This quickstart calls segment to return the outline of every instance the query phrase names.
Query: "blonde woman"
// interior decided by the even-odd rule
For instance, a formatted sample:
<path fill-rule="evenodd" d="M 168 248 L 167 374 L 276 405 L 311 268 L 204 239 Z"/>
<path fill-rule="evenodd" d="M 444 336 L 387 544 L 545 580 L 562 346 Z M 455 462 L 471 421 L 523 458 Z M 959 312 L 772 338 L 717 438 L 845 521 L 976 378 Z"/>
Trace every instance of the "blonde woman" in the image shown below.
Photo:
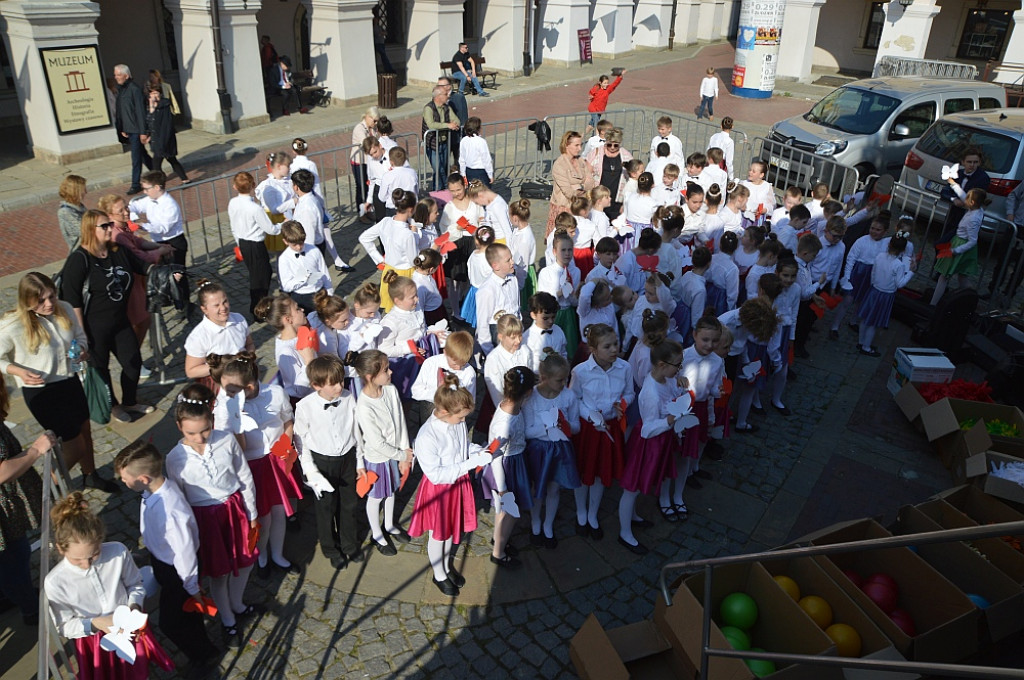
<path fill-rule="evenodd" d="M 589 167 L 580 156 L 583 147 L 581 134 L 575 131 L 567 131 L 563 136 L 560 143 L 560 155 L 553 163 L 551 172 L 553 183 L 549 214 L 545 234 L 545 239 L 553 231 L 555 218 L 562 212 L 568 212 L 573 197 L 584 195 L 597 184 Z"/>
<path fill-rule="evenodd" d="M 350 153 L 350 159 L 351 169 L 355 185 L 357 204 L 363 205 L 366 199 L 367 177 L 366 161 L 362 151 L 363 140 L 369 137 L 376 137 L 376 123 L 380 116 L 378 108 L 371 105 L 364 113 L 360 121 L 355 125 L 352 135 L 352 145 Z"/>
<path fill-rule="evenodd" d="M 86 209 L 83 202 L 86 191 L 86 180 L 80 176 L 71 174 L 64 177 L 59 188 L 59 194 L 61 201 L 57 211 L 58 225 L 62 235 L 70 251 L 77 245 L 82 217 Z"/>

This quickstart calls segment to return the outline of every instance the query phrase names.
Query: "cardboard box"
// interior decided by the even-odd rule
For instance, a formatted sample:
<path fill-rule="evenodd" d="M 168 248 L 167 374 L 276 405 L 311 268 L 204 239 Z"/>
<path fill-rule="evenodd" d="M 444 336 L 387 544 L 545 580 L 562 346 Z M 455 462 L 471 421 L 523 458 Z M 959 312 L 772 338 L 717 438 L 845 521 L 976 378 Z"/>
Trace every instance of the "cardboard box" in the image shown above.
<path fill-rule="evenodd" d="M 1020 434 L 1024 436 L 1024 415 L 1016 407 L 998 404 L 952 399 L 946 398 L 927 406 L 919 411 L 927 438 L 933 442 L 949 435 L 961 432 L 960 425 L 963 421 L 970 419 L 978 421 L 997 420 L 1016 425 Z M 1013 438 L 997 436 L 991 436 L 993 443 L 1020 447 L 1023 443 L 1020 437 Z"/>
<path fill-rule="evenodd" d="M 833 580 L 837 582 L 890 639 L 901 654 L 912 660 L 956 663 L 974 654 L 978 649 L 977 629 L 980 612 L 960 590 L 917 555 L 905 547 L 859 551 L 815 558 Z M 917 634 L 911 639 L 871 600 L 842 573 L 849 568 L 865 577 L 878 572 L 889 574 L 900 588 L 898 607 L 909 612 L 914 620 Z M 866 519 L 837 524 L 802 538 L 798 542 L 810 541 L 814 546 L 841 543 L 892 536 L 887 530 L 873 520 Z"/>
<path fill-rule="evenodd" d="M 921 410 L 928 406 L 928 404 L 913 384 L 909 382 L 901 387 L 894 395 L 894 400 L 909 422 L 914 422 L 919 418 Z"/>
<path fill-rule="evenodd" d="M 749 594 L 758 605 L 758 619 L 749 632 L 754 646 L 775 652 L 835 656 L 835 646 L 822 630 L 809 619 L 792 599 L 783 592 L 760 563 L 725 565 L 714 570 L 712 589 L 712 621 L 710 643 L 713 648 L 730 648 L 715 621 L 722 600 L 729 594 L 739 591 Z M 674 595 L 672 607 L 667 607 L 660 598 L 656 604 L 654 618 L 660 629 L 670 640 L 673 647 L 683 652 L 687 678 L 692 678 L 700 668 L 704 578 L 702 573 L 685 579 Z M 769 677 L 775 680 L 831 680 L 842 677 L 840 670 L 806 665 L 792 665 L 780 668 Z M 710 656 L 709 661 L 709 677 L 718 680 L 752 680 L 754 676 L 742 660 Z"/>
<path fill-rule="evenodd" d="M 644 621 L 605 631 L 595 615 L 591 614 L 570 642 L 570 657 L 579 675 L 582 680 L 627 680 L 631 678 L 649 678 L 653 680 L 675 680 L 684 676 L 685 668 L 670 644 L 652 621 Z"/>
<path fill-rule="evenodd" d="M 965 543 L 980 551 L 992 564 L 1018 584 L 1024 584 L 1024 553 L 1018 551 L 998 537 L 970 541 Z M 917 505 L 917 509 L 944 528 L 957 528 L 979 526 L 978 522 L 953 505 L 940 498 Z M 998 504 L 998 501 L 989 497 L 975 487 L 963 487 L 959 489 L 968 490 L 971 495 L 976 494 Z M 956 490 L 959 495 L 953 499 L 962 502 L 968 494 Z M 986 524 L 991 522 L 982 520 Z"/>
<path fill-rule="evenodd" d="M 823 598 L 832 607 L 833 623 L 843 623 L 851 626 L 859 633 L 862 643 L 861 658 L 875 660 L 902 661 L 906 660 L 895 648 L 890 640 L 871 620 L 867 615 L 826 573 L 813 558 L 798 558 L 763 561 L 762 565 L 773 576 L 784 575 L 793 579 L 798 585 L 802 596 L 815 595 Z M 879 672 L 856 669 L 842 669 L 844 680 L 913 680 L 921 676 L 911 673 Z"/>
<path fill-rule="evenodd" d="M 947 383 L 951 381 L 956 367 L 948 359 L 942 351 L 932 348 L 919 348 L 905 347 L 896 349 L 892 370 L 886 386 L 894 396 L 907 382 L 926 383 Z"/>
<path fill-rule="evenodd" d="M 916 546 L 914 551 L 929 564 L 966 594 L 980 595 L 989 602 L 990 606 L 982 610 L 982 639 L 998 641 L 1024 629 L 1024 588 L 976 552 L 960 542 L 953 541 L 947 543 Z M 909 534 L 938 531 L 943 528 L 921 511 L 911 506 L 907 506 L 900 509 L 895 527 L 898 534 Z"/>
<path fill-rule="evenodd" d="M 941 492 L 933 497 L 945 501 L 965 514 L 979 524 L 1014 522 L 1024 520 L 1024 513 L 1004 502 L 988 495 L 973 486 L 962 486 Z"/>
<path fill-rule="evenodd" d="M 1024 463 L 1020 458 L 992 451 L 987 451 L 967 458 L 965 462 L 965 477 L 974 481 L 979 488 L 989 495 L 1019 503 L 1024 503 L 1024 486 L 1013 481 L 995 476 L 991 474 L 994 465 L 1009 463 Z"/>

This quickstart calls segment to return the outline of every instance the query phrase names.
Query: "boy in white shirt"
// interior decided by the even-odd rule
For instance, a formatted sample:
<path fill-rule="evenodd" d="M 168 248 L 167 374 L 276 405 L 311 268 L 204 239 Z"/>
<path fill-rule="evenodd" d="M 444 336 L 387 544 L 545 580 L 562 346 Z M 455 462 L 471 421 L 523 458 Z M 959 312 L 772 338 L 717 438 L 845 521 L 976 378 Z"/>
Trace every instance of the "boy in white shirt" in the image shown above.
<path fill-rule="evenodd" d="M 478 290 L 476 296 L 476 338 L 486 354 L 496 345 L 496 320 L 505 314 L 510 314 L 521 319 L 521 308 L 518 283 L 511 251 L 506 245 L 492 242 L 485 250 L 485 257 L 492 272 Z"/>
<path fill-rule="evenodd" d="M 680 195 L 677 187 L 677 183 L 680 173 L 679 167 L 674 164 L 669 164 L 664 168 L 660 185 L 656 183 L 651 192 L 651 196 L 657 201 L 660 206 L 678 206 L 680 202 Z"/>
<path fill-rule="evenodd" d="M 602 119 L 598 121 L 594 131 L 594 135 L 588 139 L 581 154 L 581 158 L 585 158 L 589 153 L 595 149 L 603 147 L 605 140 L 605 136 L 609 130 L 614 129 L 614 124 L 607 120 Z"/>
<path fill-rule="evenodd" d="M 379 185 L 378 194 L 385 206 L 385 216 L 393 216 L 396 211 L 392 196 L 395 189 L 402 189 L 418 195 L 418 177 L 416 171 L 411 167 L 406 165 L 407 155 L 404 149 L 396 146 L 387 153 L 391 168 L 384 173 Z"/>
<path fill-rule="evenodd" d="M 287 247 L 278 257 L 279 279 L 282 291 L 287 292 L 307 315 L 315 310 L 313 295 L 322 288 L 327 290 L 328 294 L 333 294 L 333 285 L 320 251 L 306 242 L 305 233 L 301 224 L 293 219 L 282 224 L 281 235 Z"/>
<path fill-rule="evenodd" d="M 380 142 L 374 137 L 366 137 L 361 144 L 366 166 L 368 187 L 366 203 L 360 207 L 361 221 L 372 223 L 384 217 L 385 210 L 384 202 L 378 195 L 378 190 L 382 179 L 385 173 L 390 166 Z"/>
<path fill-rule="evenodd" d="M 677 136 L 672 133 L 672 119 L 668 116 L 663 116 L 658 119 L 657 124 L 658 135 L 652 138 L 650 149 L 649 159 L 652 160 L 657 156 L 656 151 L 659 144 L 664 143 L 668 144 L 670 152 L 666 155 L 673 156 L 682 157 L 684 152 L 682 143 Z"/>
<path fill-rule="evenodd" d="M 567 357 L 566 337 L 563 330 L 553 323 L 560 306 L 553 295 L 543 292 L 539 292 L 530 297 L 529 304 L 530 316 L 534 323 L 523 332 L 523 346 L 529 350 L 531 355 L 530 369 L 535 371 L 539 370 L 540 363 L 545 357 L 549 349 L 562 356 Z"/>
<path fill-rule="evenodd" d="M 779 224 L 782 219 L 788 219 L 791 210 L 797 205 L 803 204 L 803 190 L 796 186 L 789 186 L 786 190 L 783 196 L 783 204 L 775 209 L 772 213 L 770 219 L 772 225 Z"/>
<path fill-rule="evenodd" d="M 772 230 L 778 240 L 785 248 L 795 253 L 800 233 L 806 229 L 810 215 L 807 207 L 801 204 L 793 207 L 790 211 L 788 217 L 780 219 L 777 223 L 773 221 Z"/>
<path fill-rule="evenodd" d="M 721 167 L 724 157 L 724 153 L 722 149 L 717 147 L 710 147 L 707 151 L 706 155 L 707 163 L 706 167 L 702 170 L 701 174 L 707 184 L 705 189 L 706 193 L 712 184 L 717 184 L 721 191 L 723 203 L 727 198 L 728 173 Z"/>

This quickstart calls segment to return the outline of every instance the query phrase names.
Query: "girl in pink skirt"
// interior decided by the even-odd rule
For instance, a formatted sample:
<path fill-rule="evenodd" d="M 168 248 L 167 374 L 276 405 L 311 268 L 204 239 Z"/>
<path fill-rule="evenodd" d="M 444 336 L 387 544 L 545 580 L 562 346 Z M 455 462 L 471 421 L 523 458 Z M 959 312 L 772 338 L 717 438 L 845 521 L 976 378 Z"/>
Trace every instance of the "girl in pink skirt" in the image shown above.
<path fill-rule="evenodd" d="M 685 381 L 678 375 L 684 350 L 678 342 L 667 340 L 651 349 L 651 368 L 639 395 L 641 419 L 633 429 L 627 446 L 628 458 L 620 483 L 623 490 L 619 505 L 620 532 L 618 542 L 636 555 L 644 555 L 649 551 L 633 535 L 632 526 L 634 522 L 645 523 L 635 512 L 636 497 L 642 492 L 653 495 L 661 490 L 664 495 L 668 483 L 677 476 L 675 456 L 680 446 L 679 438 L 674 429 L 675 417 L 668 412 L 671 402 L 685 392 Z M 666 514 L 663 502 L 662 513 Z"/>
<path fill-rule="evenodd" d="M 241 641 L 237 618 L 255 613 L 254 607 L 244 605 L 243 596 L 252 566 L 256 559 L 255 541 L 259 532 L 258 512 L 252 473 L 237 439 L 224 431 L 214 431 L 214 418 L 210 406 L 214 398 L 211 390 L 198 384 L 187 386 L 179 395 L 175 409 L 175 420 L 183 438 L 167 455 L 165 463 L 168 478 L 177 483 L 192 508 L 199 529 L 199 560 L 201 576 L 210 576 L 210 593 L 217 606 L 227 646 L 240 647 Z"/>
<path fill-rule="evenodd" d="M 475 530 L 477 523 L 474 497 L 469 472 L 491 463 L 492 455 L 481 447 L 469 442 L 465 420 L 475 406 L 473 396 L 459 385 L 457 376 L 446 374 L 434 397 L 434 412 L 418 432 L 413 455 L 418 460 L 424 476 L 418 488 L 409 531 L 414 538 L 428 532 L 427 552 L 434 583 L 445 596 L 457 596 L 466 579 L 452 566 L 453 545 L 460 542 L 463 534 Z"/>
<path fill-rule="evenodd" d="M 209 355 L 208 360 L 212 375 L 221 386 L 214 409 L 214 428 L 233 434 L 241 447 L 253 477 L 259 522 L 261 526 L 258 544 L 258 565 L 262 576 L 267 576 L 271 564 L 287 573 L 298 573 L 299 569 L 285 558 L 283 552 L 287 518 L 294 515 L 291 499 L 302 499 L 302 494 L 292 472 L 297 455 L 274 455 L 288 453 L 294 420 L 293 410 L 288 396 L 280 386 L 272 384 L 260 385 L 256 354 L 251 352 L 242 352 L 235 355 Z"/>
<path fill-rule="evenodd" d="M 134 610 L 142 610 L 145 594 L 140 573 L 126 547 L 118 542 L 105 542 L 105 528 L 101 520 L 90 510 L 82 493 L 76 491 L 56 503 L 50 513 L 53 526 L 53 538 L 57 551 L 63 558 L 46 576 L 44 586 L 53 622 L 61 636 L 74 640 L 79 680 L 145 680 L 149 675 L 149 663 L 155 663 L 167 671 L 175 670 L 173 662 L 155 639 L 150 625 L 135 634 L 134 644 L 136 655 L 134 664 L 122 660 L 116 653 L 102 649 L 100 641 L 113 627 L 113 611 L 120 606 L 127 606 Z"/>

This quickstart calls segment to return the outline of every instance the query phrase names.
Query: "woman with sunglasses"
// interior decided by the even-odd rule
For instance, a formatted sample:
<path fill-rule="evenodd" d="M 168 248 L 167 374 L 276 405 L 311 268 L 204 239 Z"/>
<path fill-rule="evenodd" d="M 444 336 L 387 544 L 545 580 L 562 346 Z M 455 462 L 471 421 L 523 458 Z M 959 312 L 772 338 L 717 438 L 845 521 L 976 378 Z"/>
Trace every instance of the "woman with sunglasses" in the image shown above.
<path fill-rule="evenodd" d="M 68 256 L 62 271 L 61 298 L 71 304 L 79 324 L 85 329 L 94 365 L 104 382 L 111 389 L 110 354 L 114 352 L 121 367 L 121 398 L 120 403 L 111 388 L 112 416 L 122 423 L 130 423 L 138 416 L 151 413 L 155 408 L 137 403 L 137 390 L 142 362 L 138 341 L 128 316 L 129 299 L 132 291 L 132 274 L 145 275 L 148 267 L 127 248 L 122 248 L 115 243 L 112 231 L 115 223 L 107 214 L 98 210 L 87 210 L 82 219 L 79 247 Z"/>
<path fill-rule="evenodd" d="M 623 193 L 626 183 L 629 178 L 624 166 L 633 159 L 631 152 L 622 147 L 623 134 L 621 128 L 615 128 L 605 134 L 605 144 L 593 150 L 584 158 L 592 171 L 595 185 L 602 185 L 609 189 L 612 197 L 612 203 L 605 211 L 610 220 L 619 216 L 624 198 Z"/>

